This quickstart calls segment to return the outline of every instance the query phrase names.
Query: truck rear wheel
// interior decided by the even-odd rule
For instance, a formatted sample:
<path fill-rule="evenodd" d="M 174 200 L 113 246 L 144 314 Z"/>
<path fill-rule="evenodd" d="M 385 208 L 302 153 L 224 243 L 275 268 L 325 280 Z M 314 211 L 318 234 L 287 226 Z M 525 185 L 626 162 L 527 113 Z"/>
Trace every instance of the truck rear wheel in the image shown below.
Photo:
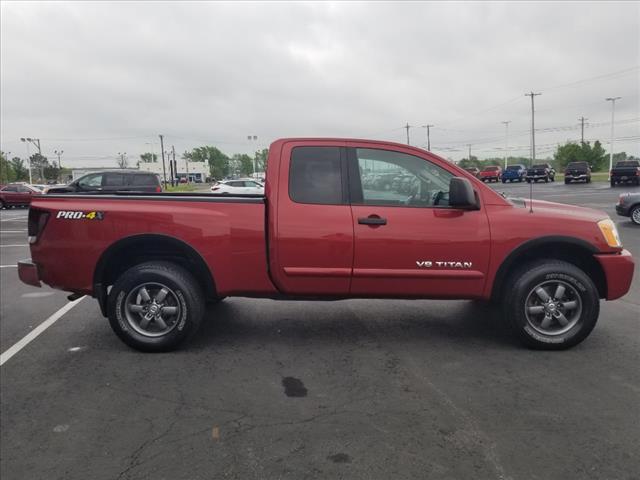
<path fill-rule="evenodd" d="M 190 273 L 183 268 L 173 263 L 161 261 L 153 261 L 137 265 L 124 272 L 117 280 L 109 293 L 108 304 L 108 316 L 111 327 L 119 338 L 132 348 L 147 352 L 171 351 L 198 330 L 204 311 L 204 298 L 198 283 Z"/>
<path fill-rule="evenodd" d="M 504 305 L 504 313 L 519 340 L 528 347 L 544 350 L 558 350 L 570 348 L 582 342 L 594 328 L 599 314 L 599 294 L 591 279 L 581 270 L 572 264 L 557 260 L 551 260 L 530 264 L 514 273 L 508 284 L 513 286 Z"/>

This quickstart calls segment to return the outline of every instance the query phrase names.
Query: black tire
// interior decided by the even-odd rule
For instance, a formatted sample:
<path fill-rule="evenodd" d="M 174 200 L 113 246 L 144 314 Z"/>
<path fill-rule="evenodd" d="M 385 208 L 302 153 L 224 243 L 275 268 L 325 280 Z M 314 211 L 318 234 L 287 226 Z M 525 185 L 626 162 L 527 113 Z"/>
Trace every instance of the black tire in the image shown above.
<path fill-rule="evenodd" d="M 571 348 L 584 340 L 595 327 L 599 314 L 599 293 L 591 279 L 580 269 L 574 265 L 560 260 L 545 260 L 526 265 L 514 273 L 507 284 L 511 286 L 504 305 L 504 313 L 519 341 L 530 348 L 542 350 L 559 350 Z M 565 285 L 561 299 L 566 295 L 569 300 L 556 302 L 551 298 L 554 313 L 559 311 L 566 324 L 561 324 L 559 319 L 548 313 L 546 306 L 534 305 L 536 301 L 544 304 L 536 289 L 541 286 L 550 297 L 558 293 L 556 289 L 558 284 Z M 575 303 L 575 309 L 563 309 L 571 303 Z M 544 309 L 540 312 L 532 313 L 532 309 Z M 548 316 L 551 323 L 543 326 Z M 538 326 L 536 322 L 540 319 L 542 320 Z"/>
<path fill-rule="evenodd" d="M 610 184 L 611 188 L 614 188 L 615 186 L 615 182 L 614 180 L 610 180 Z"/>
<path fill-rule="evenodd" d="M 587 184 L 591 183 L 591 179 L 589 176 L 586 180 L 586 183 L 589 183 Z"/>
<path fill-rule="evenodd" d="M 564 181 L 565 185 L 569 184 L 571 182 L 569 180 L 565 179 Z"/>
<path fill-rule="evenodd" d="M 640 225 L 640 205 L 635 205 L 637 206 L 632 207 L 630 211 L 629 210 L 629 215 L 632 222 L 637 225 Z"/>
<path fill-rule="evenodd" d="M 189 272 L 174 263 L 162 261 L 151 261 L 134 266 L 122 274 L 117 280 L 110 291 L 107 305 L 109 322 L 113 330 L 122 341 L 134 349 L 145 352 L 161 352 L 173 350 L 197 331 L 204 312 L 204 296 L 197 282 Z M 147 298 L 155 304 L 158 297 L 156 293 L 153 299 L 148 298 L 154 295 L 152 286 L 161 287 L 168 291 L 160 302 L 169 304 L 159 309 L 158 316 L 146 321 L 146 326 L 141 325 L 147 317 L 142 317 L 143 312 L 135 313 L 126 308 L 136 296 L 138 304 L 131 307 L 143 307 L 140 293 L 144 287 L 147 292 Z M 163 308 L 172 308 L 176 312 L 172 321 L 166 321 L 171 317 L 170 313 L 164 320 L 162 314 Z M 160 319 L 165 325 L 166 333 L 152 331 L 152 326 L 159 326 Z M 150 303 L 146 303 L 147 311 Z"/>
<path fill-rule="evenodd" d="M 1 199 L 0 202 L 0 211 L 2 208 L 3 210 L 5 206 L 3 201 Z"/>
<path fill-rule="evenodd" d="M 506 180 L 504 179 L 502 179 L 502 183 L 505 184 L 506 182 Z"/>
<path fill-rule="evenodd" d="M 544 182 L 547 183 L 549 182 L 549 178 L 547 177 L 545 177 Z"/>

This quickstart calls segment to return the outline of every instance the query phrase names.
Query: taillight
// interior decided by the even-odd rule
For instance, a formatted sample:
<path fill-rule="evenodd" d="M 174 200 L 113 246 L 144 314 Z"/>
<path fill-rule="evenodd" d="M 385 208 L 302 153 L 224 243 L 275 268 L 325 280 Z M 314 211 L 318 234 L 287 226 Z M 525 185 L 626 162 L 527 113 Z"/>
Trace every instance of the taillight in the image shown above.
<path fill-rule="evenodd" d="M 156 193 L 160 193 L 162 192 L 162 188 L 158 185 L 156 188 Z"/>
<path fill-rule="evenodd" d="M 621 194 L 620 196 L 619 194 L 619 199 L 618 204 L 621 205 L 622 205 L 623 201 L 623 199 L 625 196 L 625 194 Z"/>
<path fill-rule="evenodd" d="M 210 190 L 215 191 L 220 189 L 220 187 L 218 186 L 214 186 L 210 188 L 212 189 Z"/>
<path fill-rule="evenodd" d="M 49 213 L 45 211 L 37 209 L 30 208 L 29 212 L 28 221 L 28 238 L 29 244 L 33 244 L 37 243 L 39 237 L 45 227 L 49 217 Z"/>

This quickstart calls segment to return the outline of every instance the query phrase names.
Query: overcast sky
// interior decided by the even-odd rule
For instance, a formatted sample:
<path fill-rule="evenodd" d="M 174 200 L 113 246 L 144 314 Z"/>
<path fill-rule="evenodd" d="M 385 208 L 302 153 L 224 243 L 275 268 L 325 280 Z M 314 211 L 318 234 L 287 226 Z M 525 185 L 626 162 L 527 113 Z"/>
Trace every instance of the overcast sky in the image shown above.
<path fill-rule="evenodd" d="M 426 144 L 425 124 L 431 124 L 432 151 L 457 160 L 467 155 L 467 143 L 478 157 L 503 156 L 506 132 L 502 121 L 510 120 L 512 154 L 529 155 L 530 99 L 523 94 L 532 90 L 543 94 L 536 97 L 537 157 L 551 156 L 556 143 L 580 139 L 579 116 L 587 117 L 586 140 L 601 139 L 608 149 L 612 105 L 604 97 L 622 96 L 616 104 L 616 149 L 640 156 L 640 2 L 428 3 L 330 3 L 46 2 L 1 2 L 1 149 L 25 157 L 26 147 L 19 137 L 39 137 L 44 154 L 52 158 L 54 149 L 64 150 L 64 166 L 114 166 L 117 152 L 127 152 L 132 164 L 143 151 L 160 152 L 158 134 L 165 134 L 165 149 L 174 144 L 178 152 L 206 144 L 215 145 L 228 154 L 251 152 L 282 136 L 329 136 L 375 138 L 406 142 L 406 132 L 401 126 L 410 123 L 411 144 Z M 257 142 L 247 142 L 247 135 L 258 135 Z"/>

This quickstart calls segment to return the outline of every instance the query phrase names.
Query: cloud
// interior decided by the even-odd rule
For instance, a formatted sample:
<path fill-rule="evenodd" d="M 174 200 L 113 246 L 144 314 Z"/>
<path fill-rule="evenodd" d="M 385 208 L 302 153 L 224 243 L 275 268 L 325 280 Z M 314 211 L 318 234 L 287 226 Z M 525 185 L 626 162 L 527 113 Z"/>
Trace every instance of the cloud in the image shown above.
<path fill-rule="evenodd" d="M 229 153 L 248 152 L 257 146 L 246 141 L 247 135 L 258 135 L 260 147 L 279 137 L 297 135 L 367 137 L 405 141 L 404 125 L 434 124 L 431 141 L 435 151 L 456 159 L 466 156 L 468 142 L 480 157 L 502 155 L 504 129 L 501 120 L 511 120 L 512 146 L 527 155 L 530 108 L 525 91 L 542 91 L 536 99 L 538 128 L 573 127 L 538 134 L 541 155 L 550 155 L 556 142 L 579 139 L 578 116 L 588 117 L 587 139 L 608 139 L 610 106 L 603 98 L 614 95 L 624 96 L 617 106 L 618 120 L 640 118 L 639 71 L 628 68 L 640 65 L 639 39 L 640 5 L 632 2 L 450 3 L 334 3 L 78 2 L 62 3 L 2 2 L 1 9 L 0 75 L 2 149 L 24 155 L 20 136 L 40 137 L 46 154 L 62 147 L 68 165 L 115 165 L 116 152 L 128 151 L 130 158 L 150 149 L 160 132 L 179 152 L 209 142 Z M 618 144 L 629 153 L 640 154 L 638 138 L 640 121 L 617 125 L 616 136 L 632 139 Z M 414 144 L 424 144 L 425 129 L 410 129 Z M 588 81 L 561 88 L 551 88 L 584 79 Z"/>

